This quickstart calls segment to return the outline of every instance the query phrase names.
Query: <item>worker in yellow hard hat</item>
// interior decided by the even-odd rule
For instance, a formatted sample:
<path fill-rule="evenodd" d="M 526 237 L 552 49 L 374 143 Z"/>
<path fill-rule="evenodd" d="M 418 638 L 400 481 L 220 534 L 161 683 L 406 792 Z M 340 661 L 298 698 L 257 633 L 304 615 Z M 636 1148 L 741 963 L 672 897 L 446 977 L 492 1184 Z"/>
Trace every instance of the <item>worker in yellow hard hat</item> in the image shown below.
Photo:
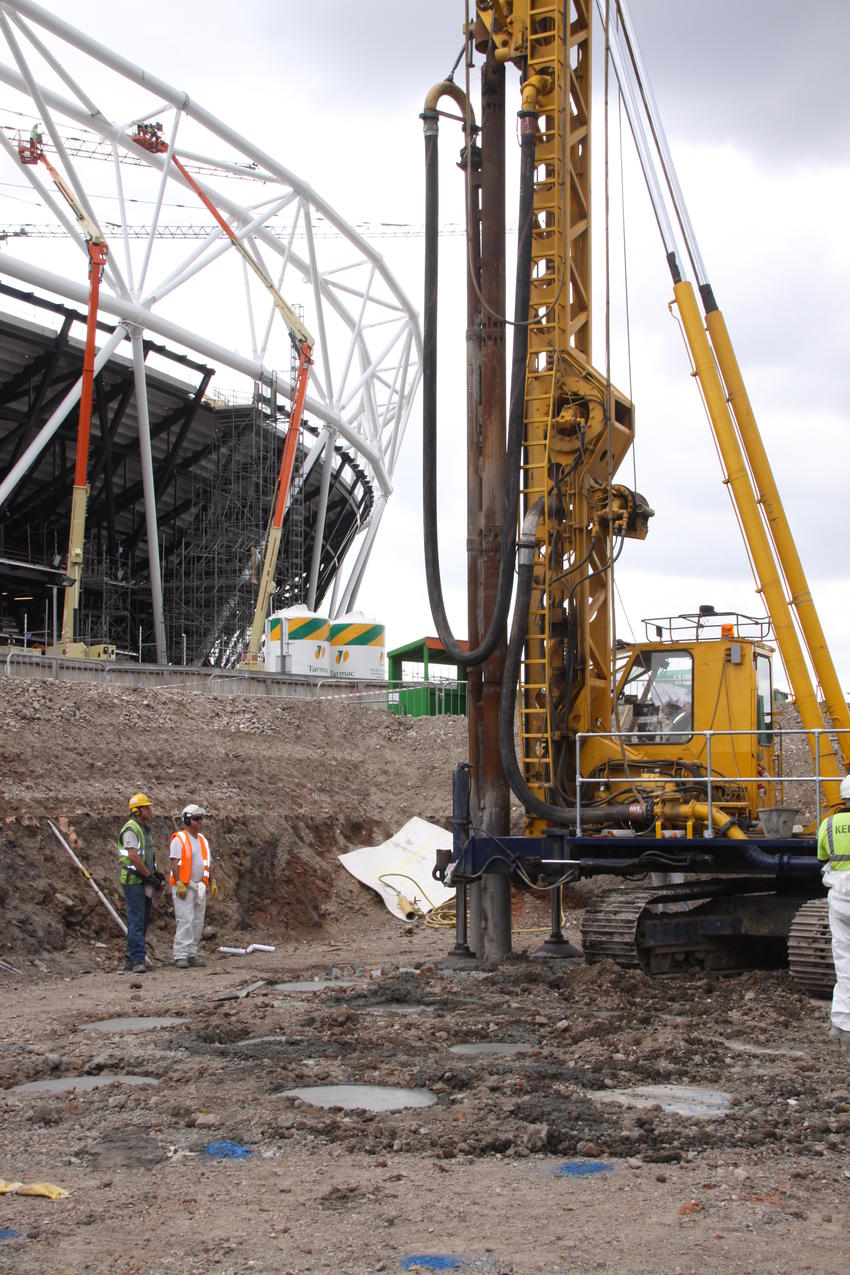
<path fill-rule="evenodd" d="M 120 880 L 125 897 L 127 913 L 127 937 L 124 970 L 142 974 L 146 972 L 146 957 L 145 938 L 150 919 L 154 895 L 160 893 L 164 885 L 164 877 L 157 871 L 155 850 L 149 827 L 152 817 L 152 806 L 150 798 L 138 791 L 128 801 L 130 816 L 121 829 L 118 840 L 118 853 L 121 866 Z"/>

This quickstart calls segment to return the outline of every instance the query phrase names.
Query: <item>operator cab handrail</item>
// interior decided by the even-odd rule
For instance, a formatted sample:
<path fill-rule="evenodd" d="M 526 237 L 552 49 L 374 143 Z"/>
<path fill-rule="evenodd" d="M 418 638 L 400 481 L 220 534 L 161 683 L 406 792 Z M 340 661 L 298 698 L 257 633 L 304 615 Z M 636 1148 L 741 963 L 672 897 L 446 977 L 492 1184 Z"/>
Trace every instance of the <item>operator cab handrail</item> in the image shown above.
<path fill-rule="evenodd" d="M 696 613 L 684 613 L 673 616 L 646 618 L 642 621 L 648 641 L 681 642 L 719 640 L 734 640 L 766 641 L 774 639 L 772 622 L 768 616 L 755 617 L 735 611 L 717 611 L 712 607 L 700 607 Z"/>
<path fill-rule="evenodd" d="M 736 773 L 733 777 L 713 769 L 711 757 L 713 739 L 730 737 L 753 737 L 753 730 L 724 728 L 691 731 L 677 742 L 686 742 L 694 748 L 700 739 L 705 741 L 704 750 L 700 750 L 699 758 L 704 773 L 678 776 L 663 774 L 640 777 L 639 787 L 649 790 L 659 790 L 665 787 L 684 787 L 705 786 L 709 810 L 716 800 L 713 790 L 731 780 L 742 785 L 754 783 L 781 794 L 785 784 L 794 783 L 815 785 L 816 824 L 829 812 L 824 800 L 823 785 L 834 779 L 834 775 L 823 772 L 820 758 L 826 750 L 822 748 L 823 739 L 835 741 L 850 733 L 846 728 L 825 728 L 816 730 L 795 727 L 775 730 L 779 761 L 783 759 L 782 740 L 790 736 L 813 737 L 814 764 L 811 773 L 789 774 L 783 770 L 775 775 Z M 580 829 L 582 807 L 592 809 L 594 802 L 582 801 L 582 788 L 599 786 L 599 775 L 582 775 L 581 770 L 581 750 L 583 741 L 606 739 L 628 746 L 635 743 L 634 731 L 578 732 L 575 737 L 576 765 L 575 781 L 577 825 Z M 604 780 L 611 793 L 616 789 L 634 790 L 635 777 L 610 775 Z"/>

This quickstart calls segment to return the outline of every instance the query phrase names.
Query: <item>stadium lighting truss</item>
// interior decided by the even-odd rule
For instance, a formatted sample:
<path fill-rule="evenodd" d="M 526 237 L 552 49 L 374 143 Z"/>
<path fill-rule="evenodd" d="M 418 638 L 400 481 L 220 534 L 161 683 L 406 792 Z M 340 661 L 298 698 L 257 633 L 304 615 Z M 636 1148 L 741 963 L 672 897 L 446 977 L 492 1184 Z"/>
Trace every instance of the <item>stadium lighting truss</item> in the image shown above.
<path fill-rule="evenodd" d="M 145 387 L 142 333 L 153 334 L 266 387 L 273 414 L 279 398 L 290 399 L 294 375 L 289 334 L 269 294 L 210 215 L 207 235 L 190 243 L 209 214 L 171 160 L 175 155 L 315 338 L 314 361 L 304 413 L 319 428 L 306 462 L 332 468 L 335 443 L 350 446 L 373 485 L 372 509 L 347 560 L 346 581 L 336 580 L 332 608 L 335 615 L 352 607 L 392 485 L 392 477 L 421 374 L 421 338 L 416 311 L 376 250 L 305 182 L 178 89 L 138 67 L 30 0 L 0 0 L 0 83 L 17 93 L 23 127 L 19 136 L 0 128 L 0 169 L 27 183 L 43 225 L 59 223 L 80 252 L 76 270 L 65 243 L 46 250 L 43 241 L 32 261 L 12 252 L 27 239 L 7 239 L 1 258 L 5 275 L 84 306 L 88 296 L 86 232 L 41 163 L 22 165 L 19 151 L 33 124 L 40 130 L 44 152 L 109 247 L 99 298 L 99 316 L 116 321 L 114 333 L 98 350 L 97 370 L 125 340 L 132 346 L 138 394 Z M 0 485 L 1 506 L 62 423 L 53 416 Z M 147 152 L 131 139 L 140 124 L 160 126 L 166 153 Z M 147 499 L 146 511 L 153 577 L 157 539 L 155 500 Z M 320 543 L 327 507 L 327 482 L 315 536 Z M 140 411 L 140 442 L 143 466 L 145 443 Z M 149 210 L 149 219 L 140 225 L 140 210 Z"/>

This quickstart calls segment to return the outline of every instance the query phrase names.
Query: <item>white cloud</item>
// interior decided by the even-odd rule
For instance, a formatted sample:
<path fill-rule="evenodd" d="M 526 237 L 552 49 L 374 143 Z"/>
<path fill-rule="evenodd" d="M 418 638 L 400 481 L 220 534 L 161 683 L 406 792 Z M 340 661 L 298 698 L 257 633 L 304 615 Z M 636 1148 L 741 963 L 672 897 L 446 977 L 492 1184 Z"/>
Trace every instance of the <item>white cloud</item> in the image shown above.
<path fill-rule="evenodd" d="M 801 11 L 791 0 L 720 0 L 712 6 L 631 0 L 631 9 L 708 272 L 727 321 L 813 592 L 844 683 L 850 689 L 850 638 L 842 483 L 847 431 L 850 248 L 843 224 L 850 191 L 850 112 L 844 64 L 850 37 L 850 6 L 836 0 Z M 459 49 L 464 2 L 419 7 L 378 0 L 359 5 L 317 0 L 306 15 L 291 3 L 243 0 L 236 22 L 231 3 L 173 4 L 165 22 L 104 0 L 77 0 L 71 13 L 57 2 L 48 7 L 197 99 L 286 164 L 351 221 L 421 223 L 423 219 L 422 134 L 418 114 L 428 88 L 449 70 Z M 612 191 L 613 376 L 620 389 L 633 388 L 637 420 L 636 484 L 656 510 L 646 544 L 626 546 L 617 579 L 631 617 L 691 610 L 702 601 L 754 610 L 755 595 L 703 411 L 676 325 L 666 309 L 673 291 L 655 226 L 633 159 L 626 160 L 631 361 L 625 347 L 618 192 Z M 463 258 L 460 239 L 443 244 L 441 335 L 441 550 L 449 609 L 458 634 L 465 634 L 465 435 Z M 414 418 L 358 605 L 387 623 L 392 646 L 431 630 L 422 569 L 419 420 Z M 380 240 L 381 253 L 419 309 L 422 289 L 422 240 L 414 238 Z M 457 127 L 443 125 L 443 219 L 461 220 Z M 602 210 L 601 137 L 595 136 L 596 212 Z M 597 292 L 596 363 L 603 365 L 602 291 Z M 595 284 L 603 284 L 601 223 L 597 219 Z M 5 221 L 24 219 L 18 204 L 8 204 Z M 509 175 L 508 218 L 514 220 L 516 199 Z M 509 71 L 508 111 L 516 97 L 516 77 Z M 630 483 L 631 457 L 620 476 Z"/>

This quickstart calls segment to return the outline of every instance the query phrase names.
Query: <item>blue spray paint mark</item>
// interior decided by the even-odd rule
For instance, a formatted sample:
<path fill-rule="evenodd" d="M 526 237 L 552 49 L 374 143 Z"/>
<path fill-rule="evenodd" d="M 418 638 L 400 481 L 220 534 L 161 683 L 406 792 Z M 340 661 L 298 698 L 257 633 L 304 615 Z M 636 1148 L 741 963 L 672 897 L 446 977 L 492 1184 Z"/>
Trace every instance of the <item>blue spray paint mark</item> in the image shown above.
<path fill-rule="evenodd" d="M 20 1233 L 16 1230 L 11 1228 L 0 1228 L 0 1240 L 12 1239 L 18 1237 Z"/>
<path fill-rule="evenodd" d="M 212 1158 L 225 1159 L 244 1159 L 250 1157 L 253 1153 L 250 1148 L 228 1141 L 210 1143 L 206 1148 L 206 1154 Z"/>
<path fill-rule="evenodd" d="M 462 1262 L 454 1257 L 429 1254 L 414 1255 L 400 1261 L 401 1269 L 408 1270 L 420 1268 L 431 1270 L 447 1270 L 460 1268 Z"/>
<path fill-rule="evenodd" d="M 604 1162 L 594 1161 L 570 1161 L 559 1167 L 556 1171 L 556 1176 L 583 1177 L 612 1171 L 613 1166 Z"/>

